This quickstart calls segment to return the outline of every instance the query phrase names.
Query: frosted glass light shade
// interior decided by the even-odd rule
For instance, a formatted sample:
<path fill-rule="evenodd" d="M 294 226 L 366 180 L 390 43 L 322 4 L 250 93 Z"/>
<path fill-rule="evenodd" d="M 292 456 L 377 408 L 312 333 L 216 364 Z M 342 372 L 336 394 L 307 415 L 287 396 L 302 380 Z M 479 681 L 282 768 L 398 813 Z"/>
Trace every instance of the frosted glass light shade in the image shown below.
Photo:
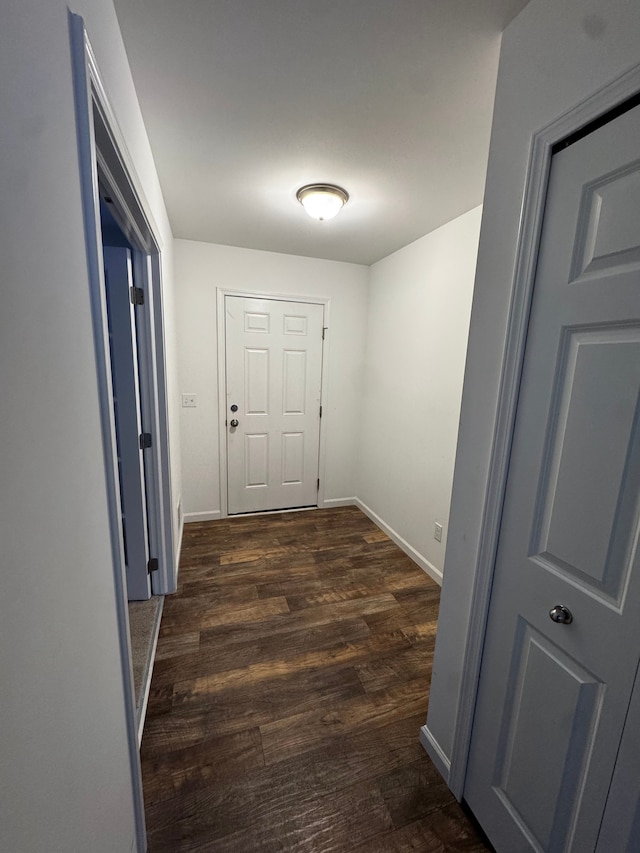
<path fill-rule="evenodd" d="M 336 216 L 348 200 L 348 193 L 340 187 L 326 184 L 306 185 L 298 190 L 297 198 L 310 217 L 320 220 L 327 220 Z"/>

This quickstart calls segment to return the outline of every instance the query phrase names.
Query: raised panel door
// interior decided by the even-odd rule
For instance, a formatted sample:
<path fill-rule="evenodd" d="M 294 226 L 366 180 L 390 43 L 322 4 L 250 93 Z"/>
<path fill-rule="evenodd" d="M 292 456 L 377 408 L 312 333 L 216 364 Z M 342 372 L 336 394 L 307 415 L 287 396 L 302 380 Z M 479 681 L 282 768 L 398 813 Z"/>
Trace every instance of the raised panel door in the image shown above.
<path fill-rule="evenodd" d="M 638 551 L 640 491 L 640 108 L 633 109 L 553 156 L 484 651 L 464 796 L 498 851 L 594 851 L 640 656 L 640 579 Z M 572 614 L 572 622 L 552 621 L 549 611 L 561 604 Z"/>
<path fill-rule="evenodd" d="M 282 300 L 227 296 L 225 300 L 228 508 L 229 514 L 303 507 L 317 505 L 317 495 L 324 307 L 320 304 L 304 303 Z"/>

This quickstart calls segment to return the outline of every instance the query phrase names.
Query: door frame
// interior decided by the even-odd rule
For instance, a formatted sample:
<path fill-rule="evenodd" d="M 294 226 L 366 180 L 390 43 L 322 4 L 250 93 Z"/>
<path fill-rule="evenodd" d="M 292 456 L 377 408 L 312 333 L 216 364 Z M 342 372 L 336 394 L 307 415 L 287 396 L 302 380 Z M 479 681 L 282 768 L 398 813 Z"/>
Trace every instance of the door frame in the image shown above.
<path fill-rule="evenodd" d="M 220 484 L 220 518 L 228 518 L 228 476 L 226 434 L 226 348 L 225 297 L 230 296 L 323 305 L 324 311 L 324 319 L 323 324 L 325 332 L 322 351 L 321 388 L 321 398 L 322 416 L 319 423 L 319 446 L 318 475 L 320 482 L 317 498 L 317 508 L 322 507 L 324 503 L 325 485 L 326 436 L 325 422 L 329 412 L 326 403 L 327 392 L 330 336 L 330 298 L 305 295 L 288 294 L 241 290 L 217 286 L 216 301 L 217 325 L 218 397 L 218 432 Z"/>
<path fill-rule="evenodd" d="M 469 621 L 467 625 L 460 691 L 457 707 L 450 764 L 424 725 L 420 738 L 435 758 L 452 792 L 459 800 L 463 797 L 483 649 L 502 515 L 531 305 L 553 147 L 640 93 L 640 66 L 637 65 L 532 135 L 517 238 L 515 272 L 513 278 L 497 405 L 477 556 L 473 570 L 473 586 Z"/>
<path fill-rule="evenodd" d="M 153 435 L 154 442 L 145 459 L 149 473 L 146 483 L 150 546 L 159 561 L 159 570 L 152 578 L 152 593 L 167 594 L 176 590 L 176 573 L 172 510 L 168 407 L 161 261 L 162 239 L 108 98 L 81 16 L 70 13 L 74 71 L 74 81 L 84 216 L 94 324 L 101 393 L 110 396 L 110 376 L 104 376 L 108 365 L 108 338 L 104 340 L 106 317 L 99 207 L 100 194 L 111 199 L 110 206 L 132 248 L 134 278 L 145 291 L 145 308 L 138 332 L 142 414 L 144 424 Z M 108 434 L 106 422 L 102 429 Z"/>
<path fill-rule="evenodd" d="M 133 247 L 134 270 L 149 306 L 140 330 L 144 343 L 144 356 L 140 365 L 145 387 L 141 391 L 146 421 L 156 440 L 148 458 L 150 474 L 147 484 L 149 528 L 161 567 L 152 583 L 153 593 L 164 594 L 175 590 L 176 578 L 171 505 L 171 484 L 162 301 L 161 260 L 162 243 L 159 232 L 108 98 L 82 16 L 68 12 L 81 196 L 100 411 L 102 453 L 104 461 L 118 632 L 137 848 L 140 853 L 146 850 L 146 835 L 132 666 L 113 403 L 99 205 L 101 191 L 110 198 L 120 226 Z"/>
<path fill-rule="evenodd" d="M 118 442 L 120 499 L 124 509 L 123 522 L 126 561 L 127 593 L 128 600 L 144 600 L 150 597 L 151 579 L 148 573 L 149 549 L 150 545 L 144 453 L 140 447 L 138 437 L 143 431 L 141 420 L 141 392 L 139 376 L 136 308 L 130 300 L 130 287 L 134 285 L 132 249 L 124 246 L 113 247 L 102 244 L 106 284 L 107 309 L 110 334 L 112 379 L 116 398 L 115 413 L 116 437 Z"/>

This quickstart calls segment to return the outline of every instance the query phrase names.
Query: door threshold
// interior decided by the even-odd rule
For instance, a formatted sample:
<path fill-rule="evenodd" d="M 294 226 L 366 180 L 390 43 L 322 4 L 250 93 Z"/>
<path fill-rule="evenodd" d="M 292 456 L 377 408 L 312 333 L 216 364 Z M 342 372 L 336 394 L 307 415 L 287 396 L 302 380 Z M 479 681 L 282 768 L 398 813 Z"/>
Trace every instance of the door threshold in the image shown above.
<path fill-rule="evenodd" d="M 129 621 L 129 626 L 136 708 L 135 707 L 138 748 L 141 742 L 146 714 L 159 631 L 164 602 L 164 596 L 153 596 L 146 601 L 128 601 Z"/>
<path fill-rule="evenodd" d="M 264 515 L 271 515 L 279 513 L 289 513 L 307 511 L 319 508 L 317 504 L 315 505 L 311 505 L 300 507 L 283 508 L 279 509 L 257 511 L 253 512 L 237 513 L 228 513 L 227 517 L 232 518 L 250 517 Z"/>

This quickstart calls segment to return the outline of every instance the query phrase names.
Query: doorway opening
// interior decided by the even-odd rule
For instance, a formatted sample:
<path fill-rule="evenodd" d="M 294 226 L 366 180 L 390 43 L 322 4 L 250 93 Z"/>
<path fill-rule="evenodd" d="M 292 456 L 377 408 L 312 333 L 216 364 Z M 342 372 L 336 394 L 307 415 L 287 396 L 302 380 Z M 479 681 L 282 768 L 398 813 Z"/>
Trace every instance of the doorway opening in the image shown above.
<path fill-rule="evenodd" d="M 152 544 L 148 515 L 147 484 L 150 474 L 144 443 L 140 441 L 145 429 L 142 419 L 141 390 L 141 361 L 143 354 L 139 348 L 139 329 L 143 322 L 140 312 L 145 308 L 133 297 L 136 288 L 132 260 L 134 248 L 124 234 L 110 208 L 110 200 L 100 197 L 100 213 L 112 384 L 122 528 L 128 604 L 128 618 L 138 737 L 140 741 L 150 687 L 151 675 L 164 599 L 162 595 L 152 595 L 152 567 L 158 563 L 150 556 Z"/>
<path fill-rule="evenodd" d="M 138 851 L 146 850 L 146 842 L 139 749 L 145 706 L 136 704 L 127 598 L 147 599 L 176 590 L 176 573 L 172 515 L 161 276 L 161 239 L 107 96 L 81 16 L 70 13 L 69 17 L 80 174 L 89 286 L 101 420 L 102 446 L 108 502 L 111 551 L 130 766 Z M 154 625 L 156 637 L 160 611 Z M 146 309 L 135 315 L 138 305 Z M 128 360 L 121 358 L 128 349 Z"/>

